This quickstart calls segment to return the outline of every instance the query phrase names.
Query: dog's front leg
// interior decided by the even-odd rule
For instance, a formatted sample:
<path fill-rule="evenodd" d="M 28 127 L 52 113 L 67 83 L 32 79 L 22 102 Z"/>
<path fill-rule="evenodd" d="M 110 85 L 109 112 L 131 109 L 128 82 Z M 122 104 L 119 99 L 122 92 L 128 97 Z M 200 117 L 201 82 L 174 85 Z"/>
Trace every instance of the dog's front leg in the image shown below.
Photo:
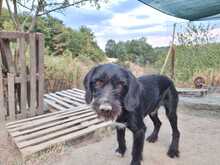
<path fill-rule="evenodd" d="M 119 155 L 123 157 L 126 151 L 126 145 L 125 136 L 125 132 L 126 128 L 117 128 L 117 134 L 118 148 L 116 149 L 116 153 L 121 154 Z"/>
<path fill-rule="evenodd" d="M 129 129 L 132 131 L 133 135 L 133 139 L 132 156 L 132 160 L 130 165 L 141 165 L 141 162 L 143 158 L 142 153 L 143 155 L 143 150 L 145 138 L 146 127 L 145 124 L 144 125 L 142 118 L 141 120 L 140 118 L 138 122 L 134 122 L 137 124 L 132 123 L 130 127 L 129 125 Z"/>

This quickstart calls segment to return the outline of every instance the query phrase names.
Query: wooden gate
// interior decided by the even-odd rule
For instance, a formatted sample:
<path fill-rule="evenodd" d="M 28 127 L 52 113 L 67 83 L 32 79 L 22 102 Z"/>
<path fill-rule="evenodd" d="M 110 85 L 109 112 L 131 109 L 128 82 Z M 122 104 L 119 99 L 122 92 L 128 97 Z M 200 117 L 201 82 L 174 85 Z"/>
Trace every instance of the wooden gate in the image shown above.
<path fill-rule="evenodd" d="M 44 71 L 43 58 L 44 42 L 43 35 L 39 33 L 10 32 L 0 32 L 0 96 L 0 120 L 8 119 L 13 120 L 23 118 L 43 113 L 43 106 L 44 84 Z"/>

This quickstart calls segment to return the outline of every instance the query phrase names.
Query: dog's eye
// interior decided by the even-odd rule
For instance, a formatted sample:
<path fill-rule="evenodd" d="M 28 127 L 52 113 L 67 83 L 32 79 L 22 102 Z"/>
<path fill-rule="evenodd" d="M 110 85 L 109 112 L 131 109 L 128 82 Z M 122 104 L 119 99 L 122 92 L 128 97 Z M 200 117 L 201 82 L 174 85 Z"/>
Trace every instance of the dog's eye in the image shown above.
<path fill-rule="evenodd" d="M 97 88 L 101 88 L 104 84 L 105 83 L 101 80 L 97 80 L 95 83 L 95 87 Z"/>

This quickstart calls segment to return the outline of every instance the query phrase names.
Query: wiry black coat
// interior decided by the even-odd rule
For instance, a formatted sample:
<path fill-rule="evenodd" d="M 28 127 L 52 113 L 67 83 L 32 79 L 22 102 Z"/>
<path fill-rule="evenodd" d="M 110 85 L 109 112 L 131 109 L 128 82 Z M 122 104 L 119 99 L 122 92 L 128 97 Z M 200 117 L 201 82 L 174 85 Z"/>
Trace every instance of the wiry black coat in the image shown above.
<path fill-rule="evenodd" d="M 150 142 L 155 142 L 157 139 L 161 124 L 157 112 L 158 108 L 162 105 L 165 107 L 166 113 L 171 125 L 173 133 L 172 136 L 172 141 L 168 151 L 168 156 L 172 157 L 179 156 L 178 146 L 180 133 L 177 127 L 177 117 L 176 112 L 178 101 L 178 94 L 172 81 L 167 76 L 156 75 L 144 76 L 137 78 L 129 71 L 118 65 L 112 64 L 106 64 L 102 65 L 99 65 L 93 68 L 86 76 L 84 80 L 84 84 L 86 91 L 86 103 L 92 103 L 94 109 L 99 113 L 100 111 L 99 106 L 107 103 L 113 107 L 110 111 L 120 112 L 117 117 L 116 122 L 123 123 L 133 132 L 133 139 L 134 137 L 132 152 L 132 158 L 131 165 L 140 165 L 142 158 L 146 127 L 143 121 L 145 116 L 149 115 L 154 124 L 154 129 L 151 135 L 146 139 Z M 117 133 L 118 147 L 115 151 L 123 156 L 126 150 L 125 133 L 125 128 L 117 128 Z M 95 82 L 99 82 L 99 86 L 97 87 Z"/>

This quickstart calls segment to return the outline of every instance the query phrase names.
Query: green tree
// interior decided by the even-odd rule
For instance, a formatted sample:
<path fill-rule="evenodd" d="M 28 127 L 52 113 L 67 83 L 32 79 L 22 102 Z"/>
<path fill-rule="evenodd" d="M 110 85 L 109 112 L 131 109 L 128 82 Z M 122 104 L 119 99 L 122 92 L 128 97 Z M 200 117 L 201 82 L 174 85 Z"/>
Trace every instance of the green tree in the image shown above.
<path fill-rule="evenodd" d="M 11 5 L 9 1 L 10 0 L 5 0 L 9 14 L 10 18 L 12 21 L 14 26 L 17 31 L 33 31 L 34 28 L 37 22 L 39 17 L 48 15 L 53 12 L 62 12 L 67 8 L 72 6 L 79 7 L 88 3 L 97 8 L 101 7 L 100 6 L 100 0 L 66 0 L 52 1 L 40 0 L 36 1 L 34 0 L 22 1 L 18 0 L 18 1 L 15 0 L 11 1 Z M 23 13 L 24 12 L 31 16 L 31 17 L 27 19 L 23 19 L 19 18 L 19 14 Z M 23 28 L 27 25 L 26 24 L 28 19 L 29 19 L 30 24 L 28 29 Z"/>
<path fill-rule="evenodd" d="M 124 42 L 121 42 L 117 43 L 115 50 L 116 57 L 121 61 L 125 61 L 129 60 L 128 53 L 127 55 L 127 50 L 126 46 Z"/>
<path fill-rule="evenodd" d="M 113 40 L 109 40 L 107 43 L 105 48 L 107 56 L 112 57 L 114 57 L 124 61 L 127 60 L 134 62 L 138 64 L 143 65 L 149 63 L 153 63 L 156 61 L 157 57 L 156 52 L 155 54 L 154 50 L 151 45 L 148 44 L 146 38 L 140 38 L 140 39 L 123 42 L 121 40 L 119 43 L 115 43 L 115 41 Z"/>
<path fill-rule="evenodd" d="M 108 57 L 116 58 L 116 50 L 115 52 L 116 48 L 116 42 L 114 40 L 110 39 L 111 40 L 108 40 L 105 46 L 105 52 Z"/>

